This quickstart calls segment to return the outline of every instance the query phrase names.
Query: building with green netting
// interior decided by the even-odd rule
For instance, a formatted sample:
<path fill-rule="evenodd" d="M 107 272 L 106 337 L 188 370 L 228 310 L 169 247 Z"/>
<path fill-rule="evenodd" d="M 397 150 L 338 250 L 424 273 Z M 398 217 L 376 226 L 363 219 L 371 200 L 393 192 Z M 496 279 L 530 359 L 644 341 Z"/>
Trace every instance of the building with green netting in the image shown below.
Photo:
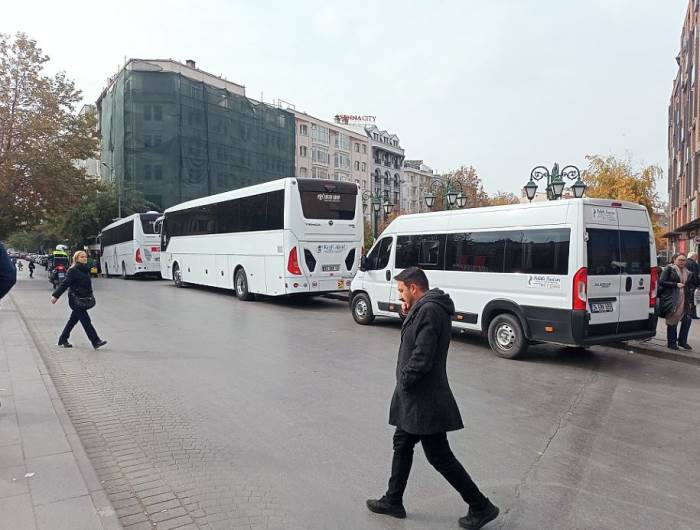
<path fill-rule="evenodd" d="M 102 178 L 115 181 L 122 195 L 131 189 L 138 190 L 161 210 L 184 201 L 275 179 L 294 175 L 295 159 L 295 118 L 291 112 L 245 97 L 245 87 L 199 70 L 193 60 L 184 64 L 170 60 L 145 60 L 131 59 L 111 80 L 96 102 L 101 146 L 100 158 Z"/>

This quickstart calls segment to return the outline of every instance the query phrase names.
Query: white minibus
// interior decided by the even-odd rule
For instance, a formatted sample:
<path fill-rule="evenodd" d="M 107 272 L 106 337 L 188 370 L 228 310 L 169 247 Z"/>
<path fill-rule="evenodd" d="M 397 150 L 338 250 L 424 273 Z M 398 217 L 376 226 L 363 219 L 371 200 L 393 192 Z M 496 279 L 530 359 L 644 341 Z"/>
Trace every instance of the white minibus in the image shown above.
<path fill-rule="evenodd" d="M 350 305 L 355 322 L 369 325 L 376 315 L 399 318 L 401 303 L 397 296 L 394 276 L 406 267 L 417 266 L 425 270 L 431 285 L 449 293 L 455 304 L 454 327 L 485 333 L 493 350 L 502 357 L 516 358 L 526 350 L 530 342 L 539 341 L 581 346 L 653 337 L 657 320 L 655 309 L 657 280 L 655 243 L 649 215 L 643 206 L 629 202 L 595 199 L 571 199 L 528 204 L 457 210 L 401 216 L 391 223 L 361 262 L 360 271 L 351 284 Z"/>
<path fill-rule="evenodd" d="M 188 283 L 233 289 L 240 300 L 250 300 L 257 294 L 272 296 L 328 293 L 334 291 L 347 291 L 359 265 L 363 238 L 363 226 L 361 200 L 356 183 L 310 179 L 285 178 L 186 202 L 166 209 L 162 220 L 161 239 L 162 254 L 161 269 L 162 276 L 180 286 Z"/>
<path fill-rule="evenodd" d="M 157 212 L 138 213 L 118 220 L 103 228 L 98 237 L 100 244 L 100 260 L 101 270 L 104 276 L 119 275 L 125 279 L 135 276 L 153 275 L 157 277 L 160 273 L 160 240 L 155 228 L 155 221 L 161 214 Z"/>

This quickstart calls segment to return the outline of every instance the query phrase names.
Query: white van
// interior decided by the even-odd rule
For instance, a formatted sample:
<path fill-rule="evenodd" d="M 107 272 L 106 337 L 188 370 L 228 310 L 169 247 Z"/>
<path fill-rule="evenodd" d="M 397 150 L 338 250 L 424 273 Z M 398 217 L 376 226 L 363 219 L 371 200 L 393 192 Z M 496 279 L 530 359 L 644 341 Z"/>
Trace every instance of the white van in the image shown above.
<path fill-rule="evenodd" d="M 493 350 L 502 357 L 515 358 L 522 354 L 533 340 L 581 346 L 654 337 L 657 320 L 655 309 L 657 277 L 655 244 L 652 227 L 646 208 L 635 203 L 597 199 L 572 199 L 538 203 L 457 210 L 400 216 L 387 227 L 361 262 L 361 268 L 351 284 L 350 305 L 355 322 L 369 325 L 376 316 L 399 318 L 401 305 L 393 278 L 404 268 L 416 265 L 426 271 L 431 287 L 440 288 L 449 293 L 455 304 L 454 326 L 462 329 L 480 331 L 486 335 Z"/>

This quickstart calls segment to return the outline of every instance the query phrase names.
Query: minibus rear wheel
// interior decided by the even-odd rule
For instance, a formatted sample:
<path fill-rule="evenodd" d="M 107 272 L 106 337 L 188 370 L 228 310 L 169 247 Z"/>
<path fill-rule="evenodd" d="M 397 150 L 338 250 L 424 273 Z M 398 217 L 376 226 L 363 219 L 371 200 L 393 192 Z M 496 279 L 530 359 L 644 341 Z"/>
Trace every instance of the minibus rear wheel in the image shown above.
<path fill-rule="evenodd" d="M 361 325 L 369 325 L 374 321 L 375 317 L 373 314 L 370 300 L 368 295 L 364 293 L 359 293 L 353 297 L 351 308 L 353 317 L 356 322 Z"/>
<path fill-rule="evenodd" d="M 519 357 L 528 349 L 528 343 L 519 320 L 516 316 L 508 313 L 502 313 L 494 317 L 489 324 L 488 333 L 488 337 L 489 343 L 492 349 L 498 356 L 509 359 L 514 359 Z"/>

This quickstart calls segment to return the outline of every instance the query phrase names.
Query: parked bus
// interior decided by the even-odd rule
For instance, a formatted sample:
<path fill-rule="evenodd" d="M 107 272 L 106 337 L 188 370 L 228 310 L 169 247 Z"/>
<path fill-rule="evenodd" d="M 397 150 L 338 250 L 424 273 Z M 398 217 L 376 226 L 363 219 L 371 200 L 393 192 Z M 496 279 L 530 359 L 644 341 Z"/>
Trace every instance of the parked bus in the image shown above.
<path fill-rule="evenodd" d="M 358 324 L 370 324 L 375 316 L 400 317 L 401 302 L 397 297 L 394 276 L 408 266 L 418 266 L 425 270 L 431 285 L 449 293 L 455 304 L 454 327 L 479 331 L 486 335 L 493 350 L 502 357 L 513 358 L 520 356 L 532 340 L 582 346 L 654 337 L 657 320 L 655 310 L 657 281 L 656 254 L 652 226 L 646 208 L 635 203 L 594 199 L 572 199 L 561 201 L 469 209 L 401 216 L 390 224 L 361 263 L 361 270 L 352 282 L 350 300 L 352 315 Z"/>
<path fill-rule="evenodd" d="M 155 222 L 161 214 L 156 211 L 132 215 L 121 219 L 103 228 L 99 236 L 100 244 L 100 267 L 104 276 L 119 275 L 125 279 L 135 276 L 160 275 L 160 240 L 155 228 Z"/>
<path fill-rule="evenodd" d="M 362 207 L 357 184 L 324 180 L 286 178 L 186 202 L 165 210 L 161 233 L 161 271 L 163 278 L 172 279 L 178 288 L 186 283 L 233 289 L 240 300 L 250 300 L 257 294 L 272 296 L 322 293 L 347 290 L 359 264 L 363 237 Z"/>

